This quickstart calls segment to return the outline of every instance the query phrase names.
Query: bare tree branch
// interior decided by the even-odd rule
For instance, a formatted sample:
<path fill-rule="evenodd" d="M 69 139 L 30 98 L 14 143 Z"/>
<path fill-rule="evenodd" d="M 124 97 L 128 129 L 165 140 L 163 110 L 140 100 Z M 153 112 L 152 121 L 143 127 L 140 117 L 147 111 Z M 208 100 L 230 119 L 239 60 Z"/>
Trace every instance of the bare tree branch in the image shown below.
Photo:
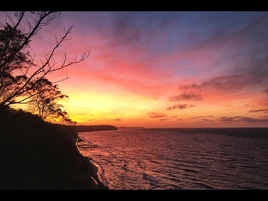
<path fill-rule="evenodd" d="M 53 82 L 49 82 L 46 77 L 50 74 L 83 61 L 89 57 L 90 53 L 89 51 L 80 55 L 80 58 L 77 54 L 75 60 L 68 61 L 66 52 L 63 56 L 63 61 L 59 64 L 55 61 L 54 56 L 59 47 L 65 42 L 71 39 L 69 36 L 74 26 L 71 26 L 65 30 L 63 35 L 59 37 L 55 36 L 56 42 L 49 53 L 45 54 L 44 60 L 40 60 L 41 65 L 37 66 L 34 62 L 35 56 L 31 56 L 29 51 L 24 51 L 29 45 L 33 37 L 41 31 L 43 27 L 47 26 L 55 19 L 58 12 L 52 11 L 42 11 L 40 12 L 29 12 L 33 15 L 38 16 L 31 21 L 25 18 L 26 12 L 15 13 L 13 18 L 11 15 L 7 14 L 7 21 L 0 31 L 0 105 L 4 105 L 8 106 L 14 104 L 18 104 L 37 103 L 38 98 L 45 104 L 44 97 L 49 95 L 46 91 L 51 91 L 51 100 L 55 101 L 62 97 L 66 97 L 58 89 L 51 86 Z M 50 112 L 61 116 L 65 115 L 65 119 L 68 119 L 66 111 L 61 110 L 61 105 L 54 102 L 50 102 Z M 59 79 L 53 83 L 61 82 L 69 78 Z M 36 105 L 39 110 L 43 110 L 45 106 Z M 40 111 L 40 115 L 45 112 Z M 38 67 L 35 69 L 32 67 Z"/>

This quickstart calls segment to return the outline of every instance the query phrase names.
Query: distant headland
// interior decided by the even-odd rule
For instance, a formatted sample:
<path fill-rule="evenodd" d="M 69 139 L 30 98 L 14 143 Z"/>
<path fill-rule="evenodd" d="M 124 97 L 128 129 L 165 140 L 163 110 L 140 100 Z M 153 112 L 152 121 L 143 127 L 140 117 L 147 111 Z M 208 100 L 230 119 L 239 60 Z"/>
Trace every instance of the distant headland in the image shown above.
<path fill-rule="evenodd" d="M 78 132 L 82 132 L 97 131 L 112 130 L 118 130 L 118 128 L 112 125 L 76 125 L 75 127 L 75 131 Z"/>
<path fill-rule="evenodd" d="M 116 127 L 119 129 L 146 129 L 143 127 Z"/>

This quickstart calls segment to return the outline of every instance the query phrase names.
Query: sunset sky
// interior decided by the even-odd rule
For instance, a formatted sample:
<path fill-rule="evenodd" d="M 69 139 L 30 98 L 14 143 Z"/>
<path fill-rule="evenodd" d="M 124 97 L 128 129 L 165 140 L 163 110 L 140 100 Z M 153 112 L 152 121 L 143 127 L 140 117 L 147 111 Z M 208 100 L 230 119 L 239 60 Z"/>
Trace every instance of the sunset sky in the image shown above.
<path fill-rule="evenodd" d="M 69 96 L 69 100 L 63 104 L 70 117 L 79 124 L 93 125 L 102 124 L 109 124 L 117 126 L 168 127 L 235 127 L 268 126 L 268 12 L 199 12 L 195 11 L 161 12 L 152 11 L 148 12 L 124 12 L 82 11 L 80 12 L 64 12 L 34 37 L 31 43 L 31 53 L 41 59 L 55 44 L 55 37 L 64 34 L 64 28 L 74 25 L 70 35 L 71 39 L 63 43 L 55 55 L 59 63 L 65 52 L 70 60 L 77 54 L 90 51 L 90 56 L 84 61 L 62 70 L 52 75 L 51 79 L 55 81 L 68 77 L 70 78 L 57 84 L 63 93 Z"/>

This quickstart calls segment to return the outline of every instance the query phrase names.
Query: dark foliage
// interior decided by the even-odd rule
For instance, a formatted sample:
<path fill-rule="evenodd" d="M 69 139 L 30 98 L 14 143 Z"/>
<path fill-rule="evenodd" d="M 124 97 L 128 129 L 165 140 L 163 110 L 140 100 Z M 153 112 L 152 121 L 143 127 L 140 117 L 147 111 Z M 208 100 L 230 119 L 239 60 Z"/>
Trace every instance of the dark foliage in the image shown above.
<path fill-rule="evenodd" d="M 50 52 L 45 54 L 43 59 L 40 58 L 39 64 L 35 64 L 35 55 L 29 52 L 32 39 L 45 27 L 49 25 L 56 17 L 60 12 L 49 11 L 31 12 L 14 12 L 13 15 L 6 13 L 5 22 L 0 22 L 0 105 L 11 106 L 17 104 L 29 105 L 29 111 L 45 119 L 49 116 L 52 116 L 51 121 L 59 119 L 68 124 L 76 124 L 69 117 L 68 113 L 62 109 L 63 105 L 59 104 L 58 101 L 68 97 L 67 95 L 63 94 L 55 83 L 68 79 L 69 77 L 55 81 L 48 80 L 47 77 L 50 74 L 68 67 L 83 61 L 89 56 L 89 52 L 81 55 L 70 61 L 67 60 L 67 56 L 65 53 L 62 58 L 62 62 L 58 63 L 54 57 L 54 55 L 57 50 L 65 41 L 69 40 L 68 35 L 70 34 L 73 27 L 71 26 L 66 30 L 62 36 L 56 38 L 56 43 L 52 47 Z"/>
<path fill-rule="evenodd" d="M 20 110 L 15 110 L 5 106 L 0 107 L 0 164 L 0 189 L 88 189 L 86 190 L 95 189 L 99 190 L 107 189 L 98 179 L 96 174 L 97 168 L 91 164 L 87 158 L 81 155 L 75 144 L 77 134 L 72 127 L 62 125 L 58 125 L 44 122 L 40 117 Z"/>

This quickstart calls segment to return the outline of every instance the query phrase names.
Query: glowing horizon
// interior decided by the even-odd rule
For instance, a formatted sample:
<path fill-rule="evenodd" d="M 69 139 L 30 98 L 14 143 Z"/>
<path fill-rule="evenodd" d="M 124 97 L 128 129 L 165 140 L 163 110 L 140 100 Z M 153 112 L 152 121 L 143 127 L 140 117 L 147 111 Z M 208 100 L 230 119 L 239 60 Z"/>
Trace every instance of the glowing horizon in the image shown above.
<path fill-rule="evenodd" d="M 60 35 L 64 32 L 64 28 L 74 25 L 69 41 L 65 42 L 55 55 L 60 60 L 65 52 L 70 60 L 77 54 L 90 51 L 90 56 L 85 61 L 65 69 L 50 76 L 51 80 L 60 80 L 68 75 L 69 79 L 58 83 L 60 90 L 70 98 L 67 102 L 62 102 L 71 119 L 79 125 L 92 125 L 107 124 L 119 127 L 123 126 L 130 127 L 268 127 L 268 30 L 268 12 L 89 12 L 62 12 L 60 18 L 55 19 L 49 26 L 44 28 L 32 41 L 30 51 L 40 58 L 55 45 L 55 35 Z"/>

